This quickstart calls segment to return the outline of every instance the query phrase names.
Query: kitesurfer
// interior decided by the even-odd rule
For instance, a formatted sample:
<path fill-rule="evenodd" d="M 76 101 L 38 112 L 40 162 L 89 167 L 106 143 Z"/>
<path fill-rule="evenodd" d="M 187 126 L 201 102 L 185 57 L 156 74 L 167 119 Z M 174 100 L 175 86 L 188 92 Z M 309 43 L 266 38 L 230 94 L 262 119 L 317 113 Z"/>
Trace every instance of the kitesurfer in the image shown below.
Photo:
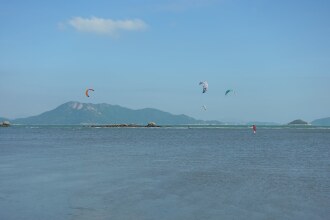
<path fill-rule="evenodd" d="M 256 132 L 256 125 L 254 125 L 252 127 L 254 135 Z"/>

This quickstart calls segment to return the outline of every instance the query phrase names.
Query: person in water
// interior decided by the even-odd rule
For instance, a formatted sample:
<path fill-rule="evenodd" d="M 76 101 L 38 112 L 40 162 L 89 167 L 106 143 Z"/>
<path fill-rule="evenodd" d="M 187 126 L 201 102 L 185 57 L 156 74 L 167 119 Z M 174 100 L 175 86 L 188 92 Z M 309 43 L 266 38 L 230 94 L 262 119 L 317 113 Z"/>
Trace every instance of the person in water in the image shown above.
<path fill-rule="evenodd" d="M 254 125 L 252 127 L 254 135 L 256 132 L 256 125 Z"/>

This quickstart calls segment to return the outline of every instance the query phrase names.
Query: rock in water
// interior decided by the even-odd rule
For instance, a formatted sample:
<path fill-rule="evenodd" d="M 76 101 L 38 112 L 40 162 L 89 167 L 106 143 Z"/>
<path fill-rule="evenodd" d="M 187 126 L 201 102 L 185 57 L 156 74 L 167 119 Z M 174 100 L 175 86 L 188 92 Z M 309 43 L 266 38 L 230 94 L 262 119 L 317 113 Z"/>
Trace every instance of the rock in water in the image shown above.
<path fill-rule="evenodd" d="M 10 122 L 8 121 L 3 121 L 0 125 L 2 127 L 9 127 L 10 126 Z"/>
<path fill-rule="evenodd" d="M 146 127 L 158 127 L 155 122 L 149 122 Z"/>

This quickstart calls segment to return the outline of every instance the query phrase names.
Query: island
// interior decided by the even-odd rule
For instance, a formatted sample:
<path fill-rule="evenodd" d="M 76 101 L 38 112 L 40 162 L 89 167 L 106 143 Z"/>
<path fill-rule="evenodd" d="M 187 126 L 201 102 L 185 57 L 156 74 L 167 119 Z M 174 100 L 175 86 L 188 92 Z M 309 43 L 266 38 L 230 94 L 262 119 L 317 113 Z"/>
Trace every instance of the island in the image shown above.
<path fill-rule="evenodd" d="M 289 125 L 309 125 L 309 123 L 300 119 L 298 119 L 293 121 L 289 123 L 287 124 Z"/>

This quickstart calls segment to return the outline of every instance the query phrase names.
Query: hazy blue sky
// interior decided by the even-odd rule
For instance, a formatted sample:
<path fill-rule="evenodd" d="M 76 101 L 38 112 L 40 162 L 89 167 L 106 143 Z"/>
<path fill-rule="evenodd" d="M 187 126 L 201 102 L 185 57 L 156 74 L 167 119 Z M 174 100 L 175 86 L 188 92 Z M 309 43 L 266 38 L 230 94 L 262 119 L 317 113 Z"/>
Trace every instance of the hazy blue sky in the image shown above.
<path fill-rule="evenodd" d="M 125 0 L 117 1 L 105 0 L 81 1 L 13 0 L 0 0 L 0 116 L 12 118 L 36 115 L 69 101 L 116 104 L 134 109 L 151 107 L 177 114 L 185 114 L 200 119 L 212 119 L 226 121 L 273 121 L 283 123 L 299 118 L 309 121 L 330 115 L 330 0 L 161 0 L 157 1 L 145 0 L 141 1 Z M 208 80 L 210 90 L 205 94 L 201 94 L 202 88 L 197 84 L 203 80 Z M 88 99 L 84 94 L 85 88 L 94 88 L 95 92 Z M 226 98 L 223 93 L 228 89 L 236 89 L 236 94 Z M 202 110 L 203 105 L 207 105 L 207 111 Z"/>

